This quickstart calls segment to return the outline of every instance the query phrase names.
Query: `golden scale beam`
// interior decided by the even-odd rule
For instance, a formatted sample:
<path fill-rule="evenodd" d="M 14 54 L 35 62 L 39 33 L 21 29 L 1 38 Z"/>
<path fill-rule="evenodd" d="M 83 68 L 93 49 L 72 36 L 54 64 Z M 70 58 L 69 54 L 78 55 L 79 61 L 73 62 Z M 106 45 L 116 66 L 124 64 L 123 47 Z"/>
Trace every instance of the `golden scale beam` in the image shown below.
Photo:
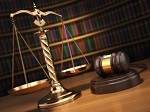
<path fill-rule="evenodd" d="M 39 31 L 35 33 L 38 34 L 41 42 L 41 45 L 45 59 L 48 71 L 49 76 L 51 80 L 50 89 L 50 90 L 49 94 L 42 98 L 38 103 L 38 108 L 43 109 L 41 108 L 46 108 L 53 107 L 67 103 L 72 101 L 80 97 L 81 96 L 81 92 L 77 92 L 69 90 L 68 90 L 64 87 L 63 86 L 58 80 L 56 76 L 55 69 L 54 69 L 52 57 L 50 51 L 50 47 L 49 47 L 46 34 L 47 30 L 43 30 L 42 25 L 43 27 L 46 23 L 42 18 L 42 16 L 46 16 L 50 14 L 53 14 L 62 18 L 62 16 L 52 11 L 43 12 L 36 8 L 35 3 L 34 6 L 34 10 L 33 12 L 26 10 L 20 10 L 14 13 L 11 13 L 10 16 L 12 19 L 12 21 L 14 16 L 22 13 L 26 13 L 36 17 L 34 24 L 38 26 L 39 27 Z"/>

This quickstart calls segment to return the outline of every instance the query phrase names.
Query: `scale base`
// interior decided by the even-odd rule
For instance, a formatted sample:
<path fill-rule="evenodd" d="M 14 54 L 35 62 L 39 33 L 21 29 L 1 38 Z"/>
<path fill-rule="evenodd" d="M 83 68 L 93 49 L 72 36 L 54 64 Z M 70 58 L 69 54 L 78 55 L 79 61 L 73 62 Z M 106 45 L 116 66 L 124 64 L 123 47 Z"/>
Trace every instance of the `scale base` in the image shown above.
<path fill-rule="evenodd" d="M 56 89 L 58 88 L 58 87 L 54 90 L 55 92 L 52 91 L 47 95 L 39 101 L 38 102 L 38 108 L 41 109 L 46 109 L 54 107 L 68 103 L 72 101 L 73 101 L 81 96 L 81 92 L 77 92 L 70 90 L 65 89 L 62 85 L 59 85 L 59 89 L 62 90 L 58 92 Z"/>
<path fill-rule="evenodd" d="M 128 89 L 137 85 L 143 82 L 143 81 L 140 77 L 139 73 L 136 70 L 132 69 L 128 72 L 128 73 L 120 75 L 117 75 L 112 77 L 106 78 L 96 77 L 92 79 L 90 85 L 91 83 L 91 93 L 96 94 L 104 94 L 111 93 L 123 90 Z"/>

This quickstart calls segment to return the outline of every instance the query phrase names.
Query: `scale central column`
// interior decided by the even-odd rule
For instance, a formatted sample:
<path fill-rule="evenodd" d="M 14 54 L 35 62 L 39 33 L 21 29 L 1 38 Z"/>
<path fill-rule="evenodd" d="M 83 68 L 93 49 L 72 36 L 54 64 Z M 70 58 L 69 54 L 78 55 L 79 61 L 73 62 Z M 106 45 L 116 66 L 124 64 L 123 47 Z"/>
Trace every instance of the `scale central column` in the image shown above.
<path fill-rule="evenodd" d="M 45 60 L 49 75 L 49 76 L 51 80 L 50 87 L 50 91 L 48 95 L 47 95 L 38 102 L 38 108 L 43 109 L 41 108 L 46 108 L 53 107 L 67 103 L 72 101 L 76 99 L 81 96 L 81 92 L 77 92 L 69 90 L 68 90 L 65 88 L 63 86 L 57 79 L 55 70 L 53 64 L 52 57 L 50 52 L 50 48 L 48 44 L 47 37 L 45 33 L 48 31 L 44 30 L 40 27 L 40 30 L 35 34 L 38 34 L 41 42 L 41 47 L 42 47 Z"/>
<path fill-rule="evenodd" d="M 48 30 L 43 30 L 40 26 L 40 30 L 37 32 L 35 33 L 39 34 L 39 38 L 41 42 L 41 45 L 43 52 L 45 60 L 49 75 L 53 82 L 58 82 L 56 76 L 55 70 L 53 64 L 52 57 L 50 52 L 50 48 L 48 44 L 47 37 L 45 34 L 47 31 Z"/>

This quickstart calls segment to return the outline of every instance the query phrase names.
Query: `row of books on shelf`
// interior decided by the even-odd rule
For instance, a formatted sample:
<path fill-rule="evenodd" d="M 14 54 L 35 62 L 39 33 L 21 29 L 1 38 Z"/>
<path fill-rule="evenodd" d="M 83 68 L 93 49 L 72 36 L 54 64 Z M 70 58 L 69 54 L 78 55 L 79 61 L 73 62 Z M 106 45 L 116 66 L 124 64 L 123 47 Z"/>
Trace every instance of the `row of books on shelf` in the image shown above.
<path fill-rule="evenodd" d="M 54 9 L 54 11 L 62 15 L 64 20 L 66 20 L 78 17 L 83 15 L 88 14 L 92 12 L 95 12 L 106 8 L 107 7 L 114 5 L 117 5 L 115 4 L 122 2 L 118 0 L 117 0 L 106 2 L 108 0 L 104 1 L 98 0 L 99 1 L 88 0 L 86 1 L 79 2 L 68 4 L 70 5 L 59 7 Z M 58 22 L 57 19 L 56 22 Z M 53 21 L 52 23 L 54 23 Z"/>
<path fill-rule="evenodd" d="M 140 43 L 124 47 L 122 47 L 110 50 L 107 50 L 103 52 L 97 53 L 99 54 L 91 55 L 86 57 L 91 64 L 93 65 L 95 63 L 93 63 L 96 57 L 99 56 L 107 55 L 115 52 L 122 51 L 126 53 L 128 55 L 131 62 L 136 61 L 142 59 L 149 58 L 150 56 L 150 52 L 148 52 L 149 50 L 150 45 L 149 43 L 150 41 L 147 41 L 143 43 Z M 77 59 L 74 61 L 76 66 L 79 65 L 86 64 L 88 63 L 84 60 L 83 56 L 82 58 Z M 66 69 L 72 67 L 72 62 L 70 61 L 63 63 L 63 69 Z M 60 71 L 61 65 L 61 63 L 56 65 L 55 66 L 56 71 Z M 62 78 L 61 74 L 58 74 L 60 78 L 61 76 Z"/>
<path fill-rule="evenodd" d="M 127 37 L 125 42 L 125 38 L 120 38 L 120 36 L 116 35 L 116 37 L 112 38 L 109 37 L 114 37 L 110 35 L 111 33 L 107 35 L 103 34 L 99 35 L 97 35 L 93 37 L 87 38 L 87 39 L 83 41 L 84 40 L 78 40 L 77 42 L 79 46 L 83 53 L 94 52 L 94 51 L 102 49 L 112 47 L 110 46 L 114 46 L 118 44 L 122 44 L 132 41 L 136 40 L 131 38 L 130 39 L 128 38 Z M 29 53 L 25 54 L 23 54 L 24 59 L 24 63 L 27 69 L 34 67 L 39 66 L 37 62 L 33 56 Z M 1 62 L 2 69 L 1 72 L 3 74 L 5 74 L 5 72 L 11 72 L 11 62 L 12 60 L 8 57 L 9 58 L 2 59 Z M 51 50 L 52 56 L 54 61 L 59 61 L 60 59 L 60 55 L 62 52 L 61 46 L 56 46 L 58 47 L 51 48 Z M 18 54 L 15 58 L 15 71 L 19 71 L 23 69 L 22 68 L 20 58 Z M 81 55 L 81 51 L 80 53 L 78 49 L 75 49 L 76 46 L 72 44 L 70 44 L 70 47 L 72 51 L 72 55 L 74 56 Z M 43 62 L 42 65 L 45 62 L 41 50 L 40 52 L 39 50 L 35 52 L 36 55 L 40 61 L 41 62 Z M 65 57 L 64 55 L 64 59 L 66 58 L 70 58 L 69 50 L 68 49 L 68 45 L 64 46 L 64 52 L 63 50 Z M 139 39 L 143 37 L 138 38 Z"/>
<path fill-rule="evenodd" d="M 67 18 L 69 19 L 73 18 L 73 16 L 77 17 L 79 14 L 80 16 L 88 13 L 91 12 L 90 9 L 96 10 L 94 9 L 93 8 L 98 8 L 96 7 L 98 6 L 94 6 L 90 8 L 88 9 L 90 10 L 86 10 L 83 8 L 88 7 L 90 7 L 85 5 L 90 3 L 87 3 L 90 1 L 88 0 L 87 2 L 83 1 L 85 2 L 80 2 L 76 4 L 70 5 L 67 7 L 65 6 L 61 8 L 63 9 L 56 9 L 56 12 L 62 15 L 64 20 Z M 34 18 L 31 18 L 31 16 L 21 16 L 16 18 L 15 19 L 16 23 L 18 27 L 22 30 L 24 30 L 30 28 L 34 28 L 34 23 L 33 25 Z M 50 15 L 46 17 L 45 18 L 45 19 L 47 23 L 48 24 L 57 23 L 55 22 L 60 22 L 60 19 L 54 15 Z M 5 32 L 5 30 L 9 31 L 10 30 L 11 32 L 11 29 L 7 29 L 12 27 L 9 26 L 12 26 L 9 18 L 8 18 L 3 21 L 5 22 L 2 22 L 3 29 L 2 32 Z M 91 2 L 90 5 L 92 5 Z M 96 3 L 95 3 L 96 5 L 98 4 Z M 84 7 L 82 6 L 86 6 Z"/>
<path fill-rule="evenodd" d="M 130 24 L 126 24 L 126 25 L 115 28 L 111 27 L 108 28 L 112 30 L 108 30 L 107 27 L 105 32 L 105 28 L 101 28 L 101 22 L 97 22 L 100 21 L 95 19 L 94 20 L 90 18 L 89 19 L 80 21 L 76 23 L 74 22 L 66 25 L 66 26 L 68 29 L 68 30 L 74 38 L 83 35 L 87 34 L 92 32 L 99 31 L 104 30 L 104 33 L 107 34 L 109 32 L 116 32 L 119 30 L 117 29 L 122 30 L 125 32 L 126 32 L 125 35 L 128 34 L 128 36 L 126 36 L 131 38 L 136 36 L 134 36 L 132 36 L 137 34 L 135 31 L 137 30 L 139 31 L 138 34 L 140 35 L 136 35 L 139 37 L 140 36 L 147 36 L 148 33 L 149 35 L 149 27 L 148 27 L 150 23 L 149 22 L 150 19 L 148 18 L 144 19 L 140 21 L 135 22 Z M 57 28 L 52 28 L 48 33 L 47 31 L 48 40 L 49 38 L 49 43 L 53 43 L 61 41 L 62 39 L 65 40 L 65 36 L 63 37 L 62 38 L 61 31 L 62 33 L 61 27 L 55 27 Z M 72 37 L 69 35 L 67 35 L 67 38 L 69 39 Z M 118 34 L 121 34 L 121 32 L 118 32 Z M 124 35 L 125 34 L 121 35 L 124 36 Z"/>
<path fill-rule="evenodd" d="M 13 46 L 13 42 L 14 40 L 14 51 L 17 52 L 18 52 L 18 46 L 16 38 L 16 34 L 15 36 L 13 41 L 13 36 L 12 35 L 8 37 L 1 37 L 0 40 L 0 54 L 5 54 L 12 53 Z M 26 42 L 29 46 L 31 48 L 35 48 L 39 46 L 40 46 L 40 40 L 37 35 L 35 35 L 32 33 L 27 33 L 29 34 L 25 33 L 27 34 L 23 34 L 23 37 Z M 20 45 L 21 51 L 23 50 L 27 50 L 28 48 L 23 40 L 19 34 L 18 36 Z"/>
<path fill-rule="evenodd" d="M 53 8 L 54 10 L 60 12 L 63 16 L 64 14 L 65 16 L 68 11 L 72 14 L 71 15 L 67 15 L 68 16 L 66 17 L 71 16 L 75 17 L 80 13 L 84 13 L 82 12 L 89 13 L 91 11 L 95 11 L 95 9 L 99 8 L 103 9 L 102 8 L 108 7 L 110 6 L 121 2 L 120 0 L 106 1 L 108 0 L 102 1 L 104 0 L 95 0 L 97 1 L 90 0 L 82 1 L 72 0 L 72 3 L 70 0 L 70 3 L 62 6 L 60 6 Z M 14 1 L 16 2 L 10 1 L 4 1 L 6 2 L 2 2 L 1 5 L 2 9 L 0 13 L 11 13 L 18 10 L 25 9 L 33 9 L 33 5 L 32 1 L 22 2 L 24 1 Z M 35 3 L 38 9 L 39 8 L 48 7 L 49 5 L 49 8 L 43 10 L 47 10 L 51 9 L 51 6 L 55 4 L 58 4 L 56 5 L 67 2 L 69 1 L 65 0 L 67 1 L 62 0 L 58 1 L 60 0 L 49 1 L 43 0 L 44 1 L 38 0 L 36 0 Z"/>
<path fill-rule="evenodd" d="M 39 66 L 39 64 L 33 55 L 29 52 L 27 53 L 23 53 L 22 55 L 25 68 L 25 69 L 29 69 Z M 2 75 L 7 75 L 5 74 L 11 73 L 12 69 L 12 57 L 8 57 L 0 60 L 1 69 L 0 77 Z M 61 46 L 56 46 L 55 49 L 51 49 L 52 56 L 54 61 L 57 60 L 61 60 L 62 51 Z M 17 55 L 15 55 L 14 64 L 14 71 L 17 72 L 22 71 L 22 64 L 21 59 L 19 54 Z M 38 51 L 34 52 L 35 55 L 41 64 L 42 65 L 46 64 L 45 63 L 44 56 L 42 50 L 36 50 Z M 68 45 L 66 44 L 62 47 L 64 48 L 63 53 L 64 54 L 63 59 L 69 58 L 71 57 L 69 52 Z M 77 55 L 77 53 L 81 55 L 81 53 L 74 44 L 70 44 L 70 49 L 72 50 L 71 52 L 73 56 Z"/>
<path fill-rule="evenodd" d="M 33 9 L 33 1 L 28 0 L 24 1 L 20 1 L 16 0 L 17 1 L 6 0 L 8 1 L 0 1 L 0 6 L 1 8 L 0 13 L 3 14 L 7 13 L 11 13 L 18 10 L 25 9 Z M 43 0 L 38 0 L 34 1 L 34 2 L 38 8 L 42 7 L 49 6 L 62 3 L 68 1 L 66 0 L 55 0 L 51 1 Z"/>
<path fill-rule="evenodd" d="M 119 40 L 114 41 L 116 42 L 110 42 L 112 43 L 117 46 L 117 42 L 122 41 L 127 41 L 128 38 L 128 41 L 136 40 L 138 38 L 144 37 L 148 37 L 150 28 L 149 29 L 150 20 L 149 18 L 129 24 L 120 27 L 114 28 L 109 28 L 110 30 L 103 31 L 99 30 L 98 26 L 100 26 L 100 25 L 97 19 L 97 25 L 95 21 L 92 21 L 89 17 L 89 19 L 84 21 L 84 20 L 81 21 L 76 23 L 74 22 L 67 25 L 66 26 L 73 37 L 74 38 L 78 38 L 78 36 L 83 35 L 96 31 L 100 31 L 100 36 L 101 34 L 105 35 L 109 35 L 107 37 L 111 38 L 110 41 L 111 39 L 122 38 Z M 48 40 L 49 44 L 59 42 L 63 40 L 67 40 L 65 36 L 62 37 L 62 27 L 60 26 L 48 30 L 50 31 L 46 33 Z M 1 37 L 0 40 L 0 54 L 5 54 L 12 53 L 12 36 L 8 37 Z M 30 47 L 31 48 L 35 48 L 40 46 L 40 41 L 37 35 L 35 35 L 32 33 L 24 33 L 26 34 L 22 34 L 24 38 Z M 18 39 L 20 40 L 20 44 L 21 50 L 28 50 L 28 49 L 21 37 Z M 18 46 L 15 38 L 15 49 L 14 47 L 15 52 L 18 52 Z M 68 34 L 67 33 L 67 38 L 69 39 L 72 37 Z M 105 30 L 104 28 L 103 30 Z M 86 40 L 85 38 L 84 40 Z"/>
<path fill-rule="evenodd" d="M 101 29 L 114 26 L 120 24 L 131 21 L 138 18 L 146 16 L 149 12 L 149 8 L 146 1 L 136 1 L 135 3 L 127 2 L 127 3 L 122 5 L 122 7 L 117 7 L 113 9 L 107 10 L 105 11 L 81 20 L 75 22 L 76 25 L 79 25 L 78 27 L 80 27 L 81 21 L 90 31 L 93 29 Z M 20 16 L 15 19 L 16 26 L 17 26 L 20 31 L 24 30 L 36 28 L 37 27 L 33 24 L 34 18 L 35 17 L 32 17 L 28 15 L 29 16 Z M 7 20 L 1 21 L 1 24 L 2 28 L 1 33 L 12 32 L 12 25 L 10 19 L 5 19 Z M 45 18 L 48 26 L 49 25 L 50 25 L 57 22 L 60 22 L 60 19 L 57 17 L 53 15 L 49 15 L 49 16 Z M 65 15 L 75 15 L 75 13 L 69 12 Z M 70 23 L 66 25 L 69 27 L 72 27 L 70 26 L 74 23 Z M 92 28 L 88 28 L 89 24 L 93 24 L 89 26 L 93 27 Z M 81 10 L 82 12 L 83 13 L 85 11 Z M 64 14 L 63 13 L 63 16 L 66 17 L 68 16 L 64 16 Z M 85 14 L 81 14 L 80 16 L 83 15 Z M 72 11 L 70 10 L 68 9 L 68 11 Z M 70 19 L 72 18 L 71 16 Z M 141 4 L 142 2 L 142 6 Z M 52 27 L 51 29 L 53 29 Z"/>
<path fill-rule="evenodd" d="M 138 40 L 142 40 L 148 38 L 149 36 L 149 34 L 143 36 L 139 36 L 140 32 L 137 33 L 138 29 L 134 26 L 126 29 L 128 28 L 122 28 L 124 29 L 118 28 L 118 29 L 113 31 L 113 32 L 110 31 L 106 33 L 102 33 L 92 36 L 82 39 L 76 41 L 77 44 L 80 49 L 81 49 L 82 53 L 81 53 L 74 42 L 71 42 L 69 43 L 70 49 L 69 51 L 68 45 L 69 44 L 65 43 L 62 50 L 62 45 L 58 45 L 50 48 L 53 60 L 55 62 L 59 61 L 63 59 L 64 60 L 72 57 L 70 55 L 70 50 L 73 57 L 84 54 L 94 52 L 103 49 L 107 48 L 106 49 L 111 47 L 128 43 Z M 26 52 L 28 53 L 22 53 L 25 67 L 27 69 L 33 68 L 39 66 L 38 62 L 37 61 L 30 52 Z M 5 58 L 1 58 L 0 61 L 1 59 L 0 63 L 2 67 L 1 69 L 1 73 L 0 74 L 7 74 L 11 72 L 11 67 L 12 59 L 9 57 Z M 22 70 L 22 68 L 21 61 L 19 53 L 17 54 L 19 55 L 15 55 L 15 72 L 23 71 Z M 45 61 L 43 55 L 42 50 L 38 50 L 34 51 L 34 53 L 43 66 L 45 63 Z M 137 31 L 132 30 L 134 29 L 129 29 L 132 28 L 133 28 L 137 30 Z M 61 56 L 63 53 L 63 58 L 61 58 Z M 136 34 L 132 34 L 133 31 Z M 127 27 L 126 25 L 125 27 Z"/>
<path fill-rule="evenodd" d="M 39 66 L 39 63 L 38 62 L 33 55 L 29 52 L 27 53 L 22 54 L 24 66 L 25 66 L 25 69 L 29 69 L 30 68 Z M 6 57 L 8 58 L 1 59 L 0 66 L 1 64 L 1 71 L 0 75 L 4 74 L 3 75 L 10 73 L 12 69 L 12 57 Z M 17 55 L 15 55 L 14 58 L 14 72 L 18 72 L 23 70 L 22 68 L 22 64 L 21 59 L 19 54 Z M 42 54 L 43 54 L 42 50 L 36 50 L 38 51 L 34 52 L 34 54 L 37 58 L 39 61 L 41 65 L 45 64 L 44 58 Z"/>
<path fill-rule="evenodd" d="M 128 51 L 126 51 L 128 55 L 130 60 L 132 61 L 130 62 L 135 61 L 148 58 L 150 57 L 150 51 L 149 53 L 150 44 L 149 43 L 150 41 L 148 41 L 143 43 L 137 44 L 131 47 L 131 50 L 129 45 L 126 49 Z"/>

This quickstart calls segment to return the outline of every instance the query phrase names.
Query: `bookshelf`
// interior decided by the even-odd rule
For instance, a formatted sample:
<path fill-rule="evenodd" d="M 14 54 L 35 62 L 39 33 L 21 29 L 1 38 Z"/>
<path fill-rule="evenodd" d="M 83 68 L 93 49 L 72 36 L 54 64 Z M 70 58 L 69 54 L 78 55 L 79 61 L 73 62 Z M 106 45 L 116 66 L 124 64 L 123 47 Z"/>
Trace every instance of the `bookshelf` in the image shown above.
<path fill-rule="evenodd" d="M 148 6 L 149 2 L 148 0 L 139 0 L 135 1 L 131 0 L 123 0 L 125 1 L 117 0 L 110 1 L 106 0 L 88 0 L 84 1 L 74 0 L 54 0 L 56 1 L 37 0 L 36 4 L 38 8 L 44 11 L 51 10 L 63 15 L 64 22 L 66 26 L 85 55 L 92 64 L 95 58 L 100 55 L 107 54 L 114 52 L 120 51 L 124 51 L 128 54 L 131 61 L 135 61 L 150 57 L 149 49 L 150 47 L 150 7 Z M 11 22 L 9 16 L 10 13 L 22 9 L 28 9 L 32 10 L 32 3 L 27 0 L 26 4 L 20 1 L 15 2 L 11 0 L 3 1 L 5 2 L 0 1 L 1 10 L 0 8 L 0 26 L 2 30 L 0 30 L 0 71 L 1 69 L 0 78 L 1 82 L 0 83 L 0 96 L 7 95 L 7 90 L 9 90 L 11 86 L 11 71 L 12 39 L 12 27 Z M 61 51 L 61 24 L 58 18 L 52 15 L 45 18 L 47 25 L 43 28 L 50 30 L 47 33 L 49 44 L 54 62 L 55 68 L 58 73 L 58 78 L 61 79 L 66 78 L 59 75 L 61 60 L 59 54 Z M 21 32 L 23 36 L 40 61 L 44 68 L 46 67 L 44 59 L 41 55 L 41 50 L 40 43 L 37 36 L 32 34 L 38 30 L 32 23 L 34 19 L 31 16 L 23 15 L 15 18 L 16 24 Z M 21 48 L 25 64 L 30 81 L 36 80 L 44 78 L 42 71 L 37 63 L 21 39 L 20 38 Z M 17 85 L 23 84 L 24 82 L 23 77 L 20 75 L 23 74 L 19 60 L 18 50 L 16 45 L 15 50 L 15 61 L 16 63 L 15 74 Z M 66 47 L 64 56 L 64 65 L 66 68 L 71 66 L 70 57 L 69 57 L 67 48 Z M 83 62 L 82 57 L 77 50 L 74 50 L 73 53 L 76 65 Z M 64 40 L 64 48 L 68 45 L 65 44 L 68 41 Z M 75 44 L 71 43 L 71 48 L 74 49 L 74 45 Z M 69 42 L 73 41 L 73 39 L 69 38 Z"/>

